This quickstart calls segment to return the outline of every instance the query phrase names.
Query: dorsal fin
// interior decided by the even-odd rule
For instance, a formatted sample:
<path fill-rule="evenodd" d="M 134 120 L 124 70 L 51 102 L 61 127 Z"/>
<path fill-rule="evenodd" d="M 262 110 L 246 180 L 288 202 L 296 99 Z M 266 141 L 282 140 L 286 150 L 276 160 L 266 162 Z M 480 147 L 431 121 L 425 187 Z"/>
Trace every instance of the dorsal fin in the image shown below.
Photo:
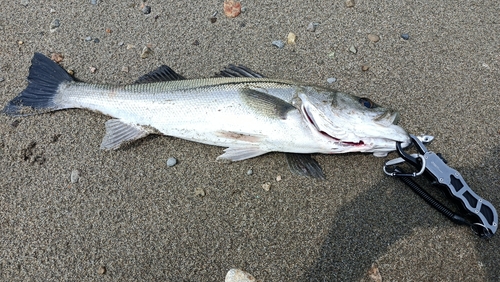
<path fill-rule="evenodd" d="M 219 72 L 221 73 L 216 74 L 216 77 L 243 77 L 258 78 L 262 78 L 266 77 L 244 66 L 240 65 L 236 66 L 231 64 L 224 69 Z"/>
<path fill-rule="evenodd" d="M 186 78 L 172 70 L 171 68 L 165 65 L 163 65 L 158 68 L 154 70 L 149 73 L 142 76 L 135 81 L 135 84 L 151 83 L 156 82 L 172 81 L 179 80 L 183 80 Z"/>

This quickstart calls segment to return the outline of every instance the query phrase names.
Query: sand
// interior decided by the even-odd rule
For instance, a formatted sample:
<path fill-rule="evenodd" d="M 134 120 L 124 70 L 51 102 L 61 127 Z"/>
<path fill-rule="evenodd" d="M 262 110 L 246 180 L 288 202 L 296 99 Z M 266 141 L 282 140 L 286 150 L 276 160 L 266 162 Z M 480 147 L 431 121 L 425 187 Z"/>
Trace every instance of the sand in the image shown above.
<path fill-rule="evenodd" d="M 500 242 L 497 235 L 488 241 L 478 238 L 466 227 L 456 225 L 431 208 L 399 181 L 383 175 L 382 166 L 387 158 L 376 158 L 368 154 L 316 155 L 326 174 L 327 181 L 317 181 L 290 174 L 283 154 L 273 153 L 229 165 L 214 161 L 223 149 L 164 136 L 151 136 L 116 151 L 106 152 L 99 149 L 107 116 L 83 110 L 70 110 L 22 118 L 0 117 L 0 281 L 222 281 L 229 268 L 241 268 L 262 281 L 371 281 L 367 273 L 375 263 L 384 281 L 498 281 L 500 277 Z M 401 125 L 411 133 L 433 135 L 436 139 L 428 148 L 443 154 L 451 166 L 459 170 L 474 191 L 500 208 L 499 180 L 500 170 L 499 81 L 500 68 L 498 3 L 494 1 L 356 1 L 354 8 L 346 8 L 344 1 L 243 1 L 246 12 L 233 19 L 223 15 L 223 1 L 148 1 L 152 14 L 142 14 L 139 1 L 98 1 L 98 6 L 86 1 L 14 1 L 5 4 L 0 22 L 0 102 L 1 108 L 27 86 L 26 79 L 33 52 L 64 54 L 63 67 L 73 70 L 79 80 L 96 83 L 127 84 L 164 63 L 188 78 L 209 77 L 228 64 L 243 64 L 270 77 L 291 79 L 328 86 L 327 78 L 336 77 L 331 87 L 360 96 L 366 96 L 380 104 L 398 109 L 401 115 Z M 289 31 L 297 35 L 296 44 L 279 49 L 270 44 L 275 40 L 286 40 Z M 154 53 L 141 60 L 141 50 L 148 45 Z M 165 166 L 169 156 L 179 159 L 175 167 Z M 69 179 L 73 170 L 81 172 L 77 184 Z M 310 22 L 319 22 L 316 32 L 306 30 Z M 60 27 L 51 33 L 51 21 L 59 19 Z M 368 39 L 369 33 L 381 37 L 375 44 Z M 273 184 L 268 192 L 261 188 L 266 181 Z M 209 20 L 218 11 L 216 23 Z M 440 192 L 437 188 L 426 186 L 429 191 Z M 356 55 L 348 50 L 353 46 L 357 49 Z M 196 195 L 202 188 L 206 196 Z M 409 33 L 409 41 L 400 37 Z"/>

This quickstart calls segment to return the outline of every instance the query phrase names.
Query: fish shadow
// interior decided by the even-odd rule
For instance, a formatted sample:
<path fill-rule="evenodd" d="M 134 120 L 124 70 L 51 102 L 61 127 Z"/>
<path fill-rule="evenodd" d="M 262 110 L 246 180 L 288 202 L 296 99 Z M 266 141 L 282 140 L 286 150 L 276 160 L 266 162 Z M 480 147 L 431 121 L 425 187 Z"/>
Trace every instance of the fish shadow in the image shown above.
<path fill-rule="evenodd" d="M 339 210 L 322 245 L 319 256 L 316 261 L 305 274 L 303 281 L 351 281 L 365 277 L 370 266 L 388 252 L 392 245 L 403 238 L 412 234 L 416 228 L 452 228 L 463 229 L 457 232 L 465 232 L 471 234 L 464 239 L 475 242 L 478 256 L 488 281 L 496 281 L 500 275 L 500 271 L 498 267 L 500 260 L 500 242 L 497 234 L 488 240 L 482 239 L 470 232 L 468 227 L 456 225 L 427 204 L 408 187 L 396 179 L 386 177 Z M 476 193 L 492 203 L 498 210 L 500 206 L 500 194 L 497 190 L 500 182 L 500 146 L 492 149 L 492 157 L 484 161 L 484 165 L 480 168 L 469 168 L 455 167 L 464 177 L 467 182 Z M 427 191 L 444 204 L 453 210 L 457 210 L 453 204 L 448 200 L 440 190 L 429 185 L 428 181 L 418 181 Z M 396 181 L 398 189 L 386 187 L 392 181 Z"/>

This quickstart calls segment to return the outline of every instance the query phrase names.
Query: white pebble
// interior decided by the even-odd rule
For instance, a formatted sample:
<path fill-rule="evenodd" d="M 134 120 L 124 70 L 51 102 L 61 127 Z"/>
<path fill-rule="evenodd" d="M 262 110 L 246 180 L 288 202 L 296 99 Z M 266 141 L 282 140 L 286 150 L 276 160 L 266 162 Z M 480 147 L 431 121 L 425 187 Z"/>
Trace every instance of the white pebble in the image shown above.
<path fill-rule="evenodd" d="M 247 172 L 247 175 L 252 175 L 253 174 L 253 170 L 251 169 L 250 168 Z"/>
<path fill-rule="evenodd" d="M 169 158 L 168 158 L 167 162 L 167 166 L 170 167 L 175 166 L 177 162 L 176 158 L 171 157 Z"/>
<path fill-rule="evenodd" d="M 225 280 L 225 282 L 256 282 L 257 280 L 250 274 L 242 270 L 238 269 L 230 269 L 226 275 Z"/>
<path fill-rule="evenodd" d="M 79 180 L 80 174 L 79 170 L 73 170 L 70 177 L 71 183 L 77 183 Z"/>
<path fill-rule="evenodd" d="M 331 77 L 327 79 L 327 83 L 331 84 L 335 82 L 336 82 L 337 79 L 335 77 Z"/>

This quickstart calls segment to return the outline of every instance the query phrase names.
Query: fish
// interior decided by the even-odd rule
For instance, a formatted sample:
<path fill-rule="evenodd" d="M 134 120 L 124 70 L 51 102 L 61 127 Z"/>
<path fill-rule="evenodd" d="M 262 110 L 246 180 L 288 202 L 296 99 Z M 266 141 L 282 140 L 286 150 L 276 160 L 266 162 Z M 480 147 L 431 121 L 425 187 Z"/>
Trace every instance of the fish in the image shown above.
<path fill-rule="evenodd" d="M 399 113 L 391 108 L 383 107 L 364 97 L 360 97 L 320 86 L 281 79 L 268 78 L 244 66 L 229 65 L 213 78 L 188 79 L 164 65 L 140 77 L 135 83 L 126 85 L 114 85 L 94 84 L 77 81 L 63 68 L 41 53 L 35 53 L 30 66 L 27 87 L 4 107 L 2 112 L 9 116 L 24 116 L 68 109 L 83 109 L 98 112 L 111 117 L 105 124 L 106 133 L 99 148 L 106 150 L 114 150 L 125 144 L 152 134 L 166 135 L 204 144 L 226 147 L 217 160 L 239 161 L 259 156 L 271 152 L 284 152 L 291 171 L 297 174 L 324 180 L 324 173 L 311 154 L 333 154 L 355 152 L 370 153 L 381 158 L 396 149 L 396 142 L 401 142 L 404 148 L 411 143 L 408 133 L 398 125 Z"/>

